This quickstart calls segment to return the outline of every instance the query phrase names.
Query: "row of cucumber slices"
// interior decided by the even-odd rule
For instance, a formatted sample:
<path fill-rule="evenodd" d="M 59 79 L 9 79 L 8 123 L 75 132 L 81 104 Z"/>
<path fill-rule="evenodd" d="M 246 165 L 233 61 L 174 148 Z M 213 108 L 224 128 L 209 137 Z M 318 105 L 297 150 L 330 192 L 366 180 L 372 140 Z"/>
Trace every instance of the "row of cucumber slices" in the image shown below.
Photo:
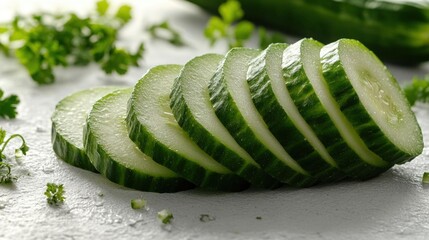
<path fill-rule="evenodd" d="M 174 192 L 198 186 L 203 188 L 226 191 L 240 191 L 251 185 L 264 188 L 274 188 L 285 184 L 296 187 L 305 187 L 320 183 L 334 182 L 344 179 L 365 180 L 378 175 L 395 165 L 410 161 L 422 152 L 423 144 L 421 130 L 412 111 L 397 82 L 373 53 L 356 40 L 342 39 L 325 46 L 313 39 L 303 39 L 291 45 L 280 43 L 271 45 L 263 51 L 246 48 L 233 48 L 226 55 L 208 54 L 196 57 L 184 65 L 163 65 L 152 68 L 131 88 L 105 87 L 80 91 L 65 98 L 58 103 L 52 118 L 52 135 L 53 149 L 60 158 L 73 165 L 100 173 L 112 181 L 125 186 L 145 191 Z"/>

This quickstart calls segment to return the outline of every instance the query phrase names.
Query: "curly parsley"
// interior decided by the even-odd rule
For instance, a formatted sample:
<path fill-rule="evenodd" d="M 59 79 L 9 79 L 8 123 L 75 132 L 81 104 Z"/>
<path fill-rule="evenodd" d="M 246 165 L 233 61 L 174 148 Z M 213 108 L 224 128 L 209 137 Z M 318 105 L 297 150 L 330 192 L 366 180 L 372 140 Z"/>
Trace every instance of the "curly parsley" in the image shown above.
<path fill-rule="evenodd" d="M 53 205 L 59 205 L 63 203 L 65 199 L 64 193 L 65 193 L 63 184 L 47 183 L 47 187 L 45 192 L 44 194 L 47 198 L 47 200 L 48 204 Z"/>
<path fill-rule="evenodd" d="M 133 53 L 116 45 L 119 31 L 132 19 L 131 7 L 127 5 L 120 6 L 114 14 L 109 14 L 110 6 L 107 0 L 101 0 L 97 2 L 96 13 L 85 17 L 81 17 L 73 13 L 61 14 L 35 14 L 27 17 L 17 16 L 9 23 L 0 24 L 0 37 L 7 40 L 0 43 L 0 51 L 6 55 L 16 57 L 25 68 L 33 80 L 39 84 L 49 84 L 55 82 L 54 68 L 58 66 L 81 65 L 87 65 L 92 62 L 98 63 L 107 74 L 115 72 L 119 74 L 125 74 L 130 66 L 137 66 L 139 61 L 142 57 L 144 49 L 143 44 Z"/>
<path fill-rule="evenodd" d="M 423 78 L 421 78 L 415 77 L 410 84 L 409 84 L 404 87 L 404 91 L 407 98 L 411 106 L 412 104 L 412 106 L 417 102 L 429 103 L 429 75 L 428 75 Z"/>

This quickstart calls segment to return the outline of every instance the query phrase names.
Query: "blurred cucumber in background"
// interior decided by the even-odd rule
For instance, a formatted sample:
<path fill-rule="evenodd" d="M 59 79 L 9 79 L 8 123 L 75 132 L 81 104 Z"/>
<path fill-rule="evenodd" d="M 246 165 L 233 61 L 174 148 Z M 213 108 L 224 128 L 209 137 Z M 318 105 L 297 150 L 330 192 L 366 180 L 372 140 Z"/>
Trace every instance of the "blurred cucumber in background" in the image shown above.
<path fill-rule="evenodd" d="M 239 0 L 244 11 L 244 18 L 270 28 L 301 37 L 312 37 L 326 43 L 342 38 L 351 38 L 359 40 L 376 53 L 382 59 L 389 62 L 407 65 L 415 65 L 429 60 L 429 0 Z M 216 15 L 218 7 L 228 0 L 187 0 Z"/>

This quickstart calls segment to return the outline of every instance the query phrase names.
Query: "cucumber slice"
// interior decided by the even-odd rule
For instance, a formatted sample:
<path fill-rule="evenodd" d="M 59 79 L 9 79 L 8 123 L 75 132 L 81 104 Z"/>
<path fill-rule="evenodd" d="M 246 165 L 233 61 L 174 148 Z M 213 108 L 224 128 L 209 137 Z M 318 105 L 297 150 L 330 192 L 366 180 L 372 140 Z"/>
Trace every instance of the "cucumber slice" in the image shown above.
<path fill-rule="evenodd" d="M 322 142 L 331 156 L 336 160 L 338 166 L 342 170 L 350 177 L 360 179 L 367 179 L 375 176 L 392 167 L 368 149 L 352 127 L 341 114 L 339 106 L 330 95 L 328 88 L 322 74 L 319 54 L 323 45 L 315 40 L 309 39 L 303 39 L 287 48 L 283 54 L 283 61 L 282 66 L 287 88 L 294 102 L 301 114 Z"/>
<path fill-rule="evenodd" d="M 270 130 L 284 148 L 297 163 L 314 177 L 324 182 L 328 182 L 337 181 L 345 178 L 345 174 L 339 170 L 335 161 L 299 112 L 292 99 L 285 85 L 285 81 L 282 74 L 282 56 L 287 44 L 272 44 L 250 63 L 247 78 L 254 103 Z M 291 62 L 294 56 L 288 56 Z"/>
<path fill-rule="evenodd" d="M 246 74 L 249 62 L 261 52 L 253 49 L 241 48 L 235 48 L 229 51 L 217 70 L 210 82 L 209 89 L 211 100 L 217 116 L 239 144 L 260 164 L 265 171 L 280 181 L 287 183 L 293 186 L 308 186 L 315 183 L 316 179 L 312 177 L 293 159 L 289 155 L 271 133 L 253 103 L 252 100 L 249 87 L 246 80 Z"/>
<path fill-rule="evenodd" d="M 223 59 L 223 55 L 213 54 L 208 54 L 195 58 L 188 62 L 183 68 L 172 89 L 170 106 L 178 123 L 202 149 L 220 163 L 228 168 L 254 185 L 268 188 L 279 187 L 279 182 L 263 171 L 259 165 L 251 157 L 244 149 L 242 149 L 219 120 L 216 115 L 210 100 L 208 89 L 209 82 L 221 60 Z"/>
<path fill-rule="evenodd" d="M 52 123 L 51 138 L 54 152 L 64 161 L 74 166 L 90 171 L 97 172 L 97 171 L 88 159 L 83 147 L 83 128 L 88 114 L 96 101 L 105 95 L 119 89 L 119 87 L 110 86 L 84 90 L 74 93 L 64 98 L 56 105 L 55 110 L 51 118 Z"/>
<path fill-rule="evenodd" d="M 182 66 L 178 65 L 162 65 L 153 68 L 146 73 L 140 81 L 136 84 L 129 103 L 127 121 L 130 137 L 144 153 L 150 156 L 159 163 L 169 168 L 195 184 L 202 187 L 213 189 L 228 191 L 234 191 L 241 190 L 247 187 L 248 183 L 233 173 L 208 155 L 195 143 L 191 139 L 187 134 L 177 123 L 169 105 L 170 100 L 169 96 L 175 79 L 179 74 Z"/>
<path fill-rule="evenodd" d="M 129 89 L 119 90 L 107 95 L 96 102 L 88 116 L 84 131 L 84 146 L 89 158 L 94 166 L 99 172 L 110 180 L 121 185 L 139 190 L 155 192 L 175 192 L 191 188 L 193 185 L 185 180 L 175 173 L 165 167 L 160 165 L 141 152 L 128 136 L 127 127 L 125 121 L 127 107 L 127 102 L 131 96 L 132 88 Z"/>
<path fill-rule="evenodd" d="M 394 164 L 409 161 L 421 153 L 423 149 L 423 140 L 421 130 L 405 96 L 394 77 L 390 74 L 380 60 L 369 50 L 358 41 L 347 39 L 341 39 L 322 48 L 320 53 L 323 73 L 333 98 L 337 101 L 343 115 L 351 124 L 370 150 L 379 155 L 384 161 Z"/>

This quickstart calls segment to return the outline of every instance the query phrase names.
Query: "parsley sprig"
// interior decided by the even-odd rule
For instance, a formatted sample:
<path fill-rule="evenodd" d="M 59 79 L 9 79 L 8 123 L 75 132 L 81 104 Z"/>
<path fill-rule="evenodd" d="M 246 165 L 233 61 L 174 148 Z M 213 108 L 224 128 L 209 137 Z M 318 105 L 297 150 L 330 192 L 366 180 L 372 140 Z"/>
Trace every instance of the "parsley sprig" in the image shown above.
<path fill-rule="evenodd" d="M 12 94 L 8 96 L 4 96 L 4 92 L 1 88 L 0 91 L 0 118 L 5 118 L 12 119 L 16 118 L 17 112 L 16 107 L 17 109 L 17 105 L 21 102 L 18 96 L 14 94 Z"/>
<path fill-rule="evenodd" d="M 251 37 L 256 28 L 253 23 L 245 20 L 242 20 L 245 14 L 241 7 L 240 1 L 234 0 L 228 0 L 228 1 L 220 5 L 218 9 L 219 15 L 211 17 L 204 31 L 205 37 L 209 40 L 211 45 L 213 45 L 218 41 L 224 39 L 228 44 L 229 48 L 238 47 L 242 47 Z M 259 40 L 259 48 L 266 48 L 270 43 L 277 42 L 284 42 L 285 40 L 283 36 L 278 33 L 268 34 L 265 28 L 259 26 L 258 30 Z"/>
<path fill-rule="evenodd" d="M 428 75 L 423 78 L 421 78 L 417 77 L 413 78 L 412 82 L 404 87 L 404 91 L 407 98 L 411 106 L 412 104 L 412 106 L 417 102 L 429 103 L 429 75 Z"/>
<path fill-rule="evenodd" d="M 166 41 L 173 45 L 178 47 L 186 45 L 181 35 L 177 30 L 173 29 L 167 21 L 162 21 L 162 22 L 151 25 L 147 28 L 147 30 L 151 37 L 155 39 L 158 39 Z"/>
<path fill-rule="evenodd" d="M 11 135 L 6 139 L 7 134 L 5 130 L 1 128 L 0 129 L 0 184 L 3 183 L 10 183 L 16 180 L 17 178 L 18 177 L 12 175 L 11 172 L 11 165 L 3 161 L 7 158 L 4 154 L 6 147 L 10 142 L 12 139 L 16 138 L 20 138 L 22 142 L 21 146 L 19 148 L 15 149 L 15 154 L 18 155 L 24 154 L 25 156 L 29 149 L 29 148 L 26 143 L 24 138 L 19 134 L 13 134 Z"/>
<path fill-rule="evenodd" d="M 25 68 L 33 80 L 40 84 L 49 84 L 55 82 L 54 68 L 58 66 L 81 65 L 86 65 L 92 62 L 97 63 L 108 74 L 115 72 L 119 74 L 125 74 L 130 66 L 138 66 L 138 62 L 142 57 L 144 50 L 144 43 L 140 44 L 137 50 L 133 52 L 118 47 L 116 43 L 119 32 L 131 19 L 131 7 L 127 5 L 120 6 L 114 14 L 109 14 L 110 6 L 107 0 L 101 0 L 97 2 L 96 13 L 85 17 L 81 17 L 73 13 L 59 14 L 42 13 L 29 16 L 16 16 L 10 23 L 0 24 L 0 36 L 8 40 L 0 43 L 0 51 L 6 55 L 16 57 Z"/>
<path fill-rule="evenodd" d="M 17 178 L 17 177 L 11 174 L 11 165 L 7 163 L 3 162 L 0 161 L 0 184 L 8 184 L 14 182 Z"/>
<path fill-rule="evenodd" d="M 64 193 L 65 193 L 64 187 L 63 184 L 47 183 L 47 187 L 45 193 L 44 193 L 47 198 L 47 200 L 48 204 L 53 205 L 59 205 L 63 203 L 65 199 Z"/>

